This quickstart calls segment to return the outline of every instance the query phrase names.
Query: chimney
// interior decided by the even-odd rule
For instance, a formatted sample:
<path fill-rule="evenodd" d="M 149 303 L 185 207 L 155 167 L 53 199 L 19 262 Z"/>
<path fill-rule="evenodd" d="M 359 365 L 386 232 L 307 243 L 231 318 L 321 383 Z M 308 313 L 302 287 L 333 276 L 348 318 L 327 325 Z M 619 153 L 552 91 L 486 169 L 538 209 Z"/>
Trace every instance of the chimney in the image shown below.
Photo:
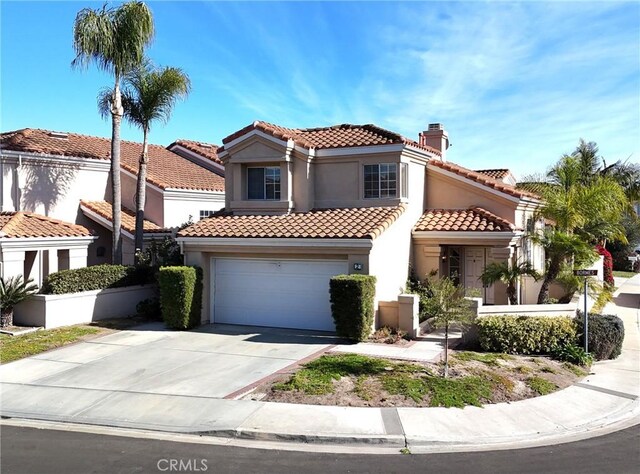
<path fill-rule="evenodd" d="M 442 162 L 446 161 L 446 150 L 450 147 L 448 135 L 441 123 L 433 123 L 428 125 L 428 129 L 419 134 L 419 144 L 433 148 L 441 152 L 442 156 Z"/>

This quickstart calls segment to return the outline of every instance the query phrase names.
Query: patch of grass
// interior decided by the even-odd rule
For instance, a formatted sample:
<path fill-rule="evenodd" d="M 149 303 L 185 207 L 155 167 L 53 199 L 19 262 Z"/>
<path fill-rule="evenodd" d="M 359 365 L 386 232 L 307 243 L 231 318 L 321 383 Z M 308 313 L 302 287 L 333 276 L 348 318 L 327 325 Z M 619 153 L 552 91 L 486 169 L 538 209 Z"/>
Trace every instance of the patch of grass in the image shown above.
<path fill-rule="evenodd" d="M 532 369 L 530 367 L 526 366 L 518 366 L 514 368 L 514 372 L 515 371 L 521 374 L 527 374 L 532 373 Z"/>
<path fill-rule="evenodd" d="M 333 392 L 333 380 L 338 380 L 342 377 L 350 375 L 359 376 L 376 375 L 384 372 L 392 364 L 382 359 L 373 358 L 355 354 L 342 354 L 340 355 L 326 355 L 306 364 L 287 381 L 273 385 L 272 390 L 298 390 L 311 395 L 321 395 Z"/>
<path fill-rule="evenodd" d="M 410 449 L 405 447 L 405 448 L 400 449 L 400 453 L 406 455 L 408 455 L 412 454 L 410 450 Z"/>
<path fill-rule="evenodd" d="M 616 277 L 627 278 L 631 278 L 635 276 L 637 274 L 636 273 L 629 271 L 615 271 L 614 269 L 613 274 Z"/>
<path fill-rule="evenodd" d="M 545 395 L 550 393 L 556 390 L 557 386 L 553 383 L 541 377 L 534 376 L 526 380 L 526 383 L 532 390 L 540 395 Z"/>
<path fill-rule="evenodd" d="M 43 352 L 52 349 L 72 343 L 87 335 L 99 333 L 101 329 L 83 326 L 72 326 L 63 328 L 48 330 L 41 330 L 28 334 L 17 336 L 13 336 L 0 334 L 0 362 L 6 363 Z"/>
<path fill-rule="evenodd" d="M 367 380 L 368 382 L 369 376 L 361 375 L 356 379 L 355 383 L 354 392 L 357 396 L 366 401 L 372 400 L 372 394 L 370 389 L 367 385 Z"/>
<path fill-rule="evenodd" d="M 573 364 L 569 362 L 565 362 L 563 365 L 564 367 L 579 377 L 583 377 L 589 374 L 588 373 L 588 372 L 581 367 L 577 365 Z"/>
<path fill-rule="evenodd" d="M 509 392 L 512 392 L 514 388 L 514 381 L 508 378 L 495 372 L 483 371 L 480 376 L 492 382 L 493 385 L 497 388 L 501 388 Z"/>
<path fill-rule="evenodd" d="M 491 396 L 491 385 L 489 381 L 480 377 L 474 376 L 469 376 L 458 379 L 453 379 L 437 377 L 422 378 L 430 391 L 430 406 L 455 407 L 462 408 L 467 405 L 482 406 L 482 400 L 488 400 Z"/>
<path fill-rule="evenodd" d="M 476 361 L 484 363 L 488 365 L 495 366 L 499 365 L 498 360 L 511 360 L 514 358 L 508 354 L 500 353 L 483 353 L 467 351 L 462 351 L 464 352 L 455 353 L 454 356 L 457 359 L 461 361 Z"/>
<path fill-rule="evenodd" d="M 425 381 L 428 377 L 416 378 L 406 373 L 395 373 L 382 376 L 382 382 L 383 388 L 392 395 L 401 395 L 406 398 L 410 398 L 419 404 L 429 392 L 429 388 Z"/>
<path fill-rule="evenodd" d="M 540 368 L 540 371 L 544 373 L 557 374 L 557 371 L 553 368 L 547 365 L 545 365 Z"/>

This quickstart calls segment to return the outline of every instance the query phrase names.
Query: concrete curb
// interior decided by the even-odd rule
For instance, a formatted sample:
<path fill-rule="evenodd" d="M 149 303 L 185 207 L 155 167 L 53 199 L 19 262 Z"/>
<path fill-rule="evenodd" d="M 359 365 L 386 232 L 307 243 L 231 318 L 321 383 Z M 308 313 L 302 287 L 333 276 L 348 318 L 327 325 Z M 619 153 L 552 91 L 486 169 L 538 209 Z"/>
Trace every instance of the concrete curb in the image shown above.
<path fill-rule="evenodd" d="M 406 438 L 402 435 L 360 435 L 338 434 L 297 434 L 270 432 L 255 430 L 238 429 L 236 430 L 219 430 L 191 433 L 201 436 L 207 436 L 248 440 L 279 442 L 310 444 L 335 445 L 360 445 L 393 447 L 402 448 L 406 446 Z"/>

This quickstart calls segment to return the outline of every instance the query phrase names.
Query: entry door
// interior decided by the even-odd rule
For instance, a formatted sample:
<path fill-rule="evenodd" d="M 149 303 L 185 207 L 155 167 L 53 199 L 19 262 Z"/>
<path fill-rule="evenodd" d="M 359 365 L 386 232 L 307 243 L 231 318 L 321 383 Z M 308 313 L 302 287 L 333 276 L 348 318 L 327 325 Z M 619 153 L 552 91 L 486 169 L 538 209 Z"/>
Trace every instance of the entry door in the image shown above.
<path fill-rule="evenodd" d="M 480 278 L 486 266 L 488 259 L 489 249 L 482 247 L 465 247 L 465 288 L 476 288 L 480 290 L 484 302 L 492 305 L 494 301 L 493 294 L 493 286 L 486 288 L 484 287 Z"/>
<path fill-rule="evenodd" d="M 331 313 L 329 289 L 329 281 L 331 277 L 348 272 L 347 261 L 244 259 L 215 259 L 212 295 L 214 307 L 212 322 L 231 324 L 336 331 Z"/>

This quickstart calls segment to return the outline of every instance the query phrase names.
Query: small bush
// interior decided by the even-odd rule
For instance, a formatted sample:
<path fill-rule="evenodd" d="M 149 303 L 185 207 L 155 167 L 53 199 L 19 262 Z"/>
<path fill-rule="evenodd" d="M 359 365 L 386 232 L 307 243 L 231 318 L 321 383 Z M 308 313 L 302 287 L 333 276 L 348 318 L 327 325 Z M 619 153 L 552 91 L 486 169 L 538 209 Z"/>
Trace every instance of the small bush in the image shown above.
<path fill-rule="evenodd" d="M 541 377 L 534 376 L 526 380 L 526 385 L 532 390 L 540 395 L 545 395 L 550 393 L 554 391 L 558 388 L 555 384 Z"/>
<path fill-rule="evenodd" d="M 376 277 L 368 275 L 340 275 L 330 279 L 330 297 L 332 314 L 338 336 L 358 341 L 366 340 L 371 332 L 374 319 L 374 302 Z"/>
<path fill-rule="evenodd" d="M 153 319 L 157 319 L 161 318 L 161 311 L 160 302 L 159 298 L 150 298 L 140 301 L 136 306 L 136 310 L 137 314 L 146 318 Z"/>
<path fill-rule="evenodd" d="M 588 350 L 595 360 L 602 360 L 615 359 L 621 354 L 624 337 L 624 325 L 621 319 L 614 315 L 602 315 L 589 313 L 588 328 L 589 335 L 588 340 Z M 580 345 L 584 346 L 584 329 L 582 313 L 579 314 L 576 320 L 577 331 L 580 336 Z"/>
<path fill-rule="evenodd" d="M 554 351 L 553 356 L 558 360 L 582 366 L 588 366 L 592 363 L 593 359 L 591 355 L 585 352 L 583 348 L 578 346 L 574 344 L 569 344 Z"/>
<path fill-rule="evenodd" d="M 202 301 L 202 270 L 196 267 L 177 266 L 175 267 L 161 267 L 158 276 L 160 288 L 160 300 L 162 317 L 167 326 L 174 329 L 190 329 L 200 324 L 200 316 Z"/>
<path fill-rule="evenodd" d="M 41 293 L 46 294 L 62 294 L 129 286 L 141 285 L 153 282 L 153 274 L 148 268 L 129 266 L 104 264 L 69 270 L 63 270 L 52 274 L 47 277 L 41 289 Z"/>
<path fill-rule="evenodd" d="M 490 316 L 477 319 L 478 333 L 479 342 L 483 350 L 491 352 L 497 352 L 529 354 L 549 353 L 576 340 L 576 326 L 574 320 L 568 317 L 541 317 L 511 316 L 505 315 L 503 316 Z"/>

